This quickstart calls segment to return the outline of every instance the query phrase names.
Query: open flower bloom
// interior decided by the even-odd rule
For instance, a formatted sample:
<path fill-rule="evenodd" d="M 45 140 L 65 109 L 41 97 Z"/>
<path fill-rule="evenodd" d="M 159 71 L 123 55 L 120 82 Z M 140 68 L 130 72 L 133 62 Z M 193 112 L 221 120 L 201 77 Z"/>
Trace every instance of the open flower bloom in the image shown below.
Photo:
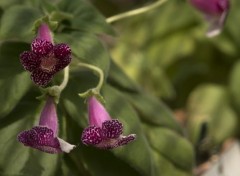
<path fill-rule="evenodd" d="M 202 12 L 203 12 L 206 17 L 206 19 L 209 23 L 210 24 L 207 34 L 208 37 L 212 37 L 218 35 L 221 31 L 224 25 L 226 18 L 228 14 L 229 8 L 229 1 L 227 0 L 191 0 L 192 5 Z"/>
<path fill-rule="evenodd" d="M 71 51 L 70 47 L 66 44 L 62 43 L 61 44 L 53 45 L 51 33 L 47 25 L 46 24 L 42 24 L 39 28 L 37 38 L 32 42 L 31 47 L 31 51 L 24 51 L 20 56 L 20 61 L 23 66 L 25 70 L 31 72 L 31 78 L 35 84 L 39 85 L 40 86 L 44 86 L 48 84 L 51 80 L 52 79 L 54 74 L 61 70 L 68 65 L 71 61 Z"/>
<path fill-rule="evenodd" d="M 55 103 L 52 97 L 49 97 L 41 113 L 39 124 L 38 126 L 34 126 L 32 129 L 20 132 L 17 137 L 18 141 L 22 143 L 26 146 L 32 147 L 44 152 L 51 153 L 58 153 L 65 152 L 69 153 L 75 146 L 70 144 L 63 140 L 57 137 L 58 133 L 58 122 Z"/>
<path fill-rule="evenodd" d="M 92 145 L 99 148 L 104 149 L 110 149 L 125 145 L 134 140 L 135 140 L 136 136 L 135 134 L 132 134 L 125 136 L 122 135 L 123 131 L 123 126 L 121 122 L 120 122 L 116 119 L 112 119 L 102 104 L 93 96 L 91 96 L 88 100 L 88 109 L 89 121 L 90 125 L 86 128 L 84 130 L 81 138 L 82 142 L 86 145 Z"/>

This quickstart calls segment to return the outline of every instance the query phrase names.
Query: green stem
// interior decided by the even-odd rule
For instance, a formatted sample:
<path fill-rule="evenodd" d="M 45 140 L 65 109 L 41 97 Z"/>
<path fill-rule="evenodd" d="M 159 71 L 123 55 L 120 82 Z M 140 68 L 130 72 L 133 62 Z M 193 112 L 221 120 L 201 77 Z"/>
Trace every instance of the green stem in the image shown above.
<path fill-rule="evenodd" d="M 62 82 L 59 86 L 55 85 L 56 86 L 49 87 L 45 89 L 41 88 L 41 90 L 43 93 L 44 94 L 38 97 L 37 98 L 41 100 L 41 99 L 45 99 L 46 97 L 50 96 L 54 97 L 54 100 L 56 104 L 58 104 L 60 97 L 60 95 L 62 91 L 67 85 L 69 78 L 69 66 L 67 66 L 64 70 L 64 77 Z"/>
<path fill-rule="evenodd" d="M 61 92 L 67 85 L 69 78 L 69 66 L 67 66 L 64 70 L 64 77 L 62 82 L 60 86 L 59 84 L 59 88 Z"/>
<path fill-rule="evenodd" d="M 119 20 L 133 16 L 134 16 L 147 12 L 156 8 L 160 6 L 168 0 L 160 0 L 156 2 L 147 6 L 141 8 L 126 12 L 110 17 L 106 19 L 107 24 L 108 23 L 112 23 Z"/>
<path fill-rule="evenodd" d="M 88 68 L 98 73 L 99 77 L 99 80 L 98 85 L 93 89 L 97 92 L 95 93 L 100 93 L 100 91 L 104 82 L 104 75 L 103 71 L 99 68 L 93 65 L 88 64 L 84 63 L 80 63 L 77 65 Z M 81 94 L 83 95 L 87 93 L 88 91 L 84 93 Z"/>

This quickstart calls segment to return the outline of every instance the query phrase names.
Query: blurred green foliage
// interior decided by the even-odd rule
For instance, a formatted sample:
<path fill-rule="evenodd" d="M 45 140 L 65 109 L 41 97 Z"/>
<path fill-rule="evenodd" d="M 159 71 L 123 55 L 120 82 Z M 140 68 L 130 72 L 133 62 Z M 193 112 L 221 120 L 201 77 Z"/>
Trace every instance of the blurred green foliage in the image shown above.
<path fill-rule="evenodd" d="M 237 19 L 240 14 L 239 10 L 240 6 L 239 0 L 231 0 L 231 8 L 223 32 L 218 36 L 214 38 L 207 38 L 205 35 L 207 25 L 202 14 L 197 11 L 186 1 L 175 0 L 173 1 L 168 1 L 163 5 L 156 9 L 147 13 L 130 18 L 114 23 L 120 37 L 116 41 L 115 45 L 111 49 L 112 56 L 117 63 L 127 74 L 145 90 L 149 92 L 156 97 L 165 101 L 172 110 L 179 110 L 183 111 L 187 119 L 185 122 L 187 135 L 194 146 L 197 157 L 197 163 L 202 162 L 201 154 L 203 155 L 207 153 L 208 157 L 213 153 L 217 152 L 222 143 L 228 138 L 238 136 L 239 116 L 239 95 L 240 91 L 238 81 L 240 76 L 239 67 L 240 50 L 239 49 L 240 36 L 238 30 Z"/>
<path fill-rule="evenodd" d="M 101 9 L 103 14 L 108 15 L 137 7 L 151 1 L 101 1 L 93 1 L 96 7 L 84 0 L 58 0 L 50 2 L 46 0 L 0 0 L 0 88 L 1 92 L 0 99 L 1 103 L 0 114 L 0 175 L 47 176 L 56 175 L 113 176 L 188 176 L 193 175 L 192 170 L 202 152 L 210 153 L 226 139 L 238 135 L 240 96 L 238 74 L 240 77 L 239 66 L 239 53 L 240 35 L 237 24 L 239 14 L 240 2 L 232 0 L 232 7 L 223 33 L 218 37 L 211 39 L 205 38 L 206 25 L 200 15 L 185 1 L 178 0 L 168 1 L 157 9 L 134 17 L 124 19 L 115 23 L 111 26 L 105 22 L 105 18 L 97 9 Z M 73 61 L 70 67 L 70 77 L 68 85 L 62 93 L 58 106 L 58 110 L 61 138 L 79 146 L 69 154 L 51 155 L 26 147 L 16 141 L 16 136 L 20 131 L 31 128 L 38 120 L 43 103 L 35 99 L 40 93 L 39 89 L 31 82 L 29 74 L 24 71 L 19 61 L 19 55 L 22 51 L 30 49 L 31 40 L 36 36 L 32 31 L 35 21 L 47 15 L 59 23 L 54 33 L 56 43 L 69 43 L 73 53 Z M 81 145 L 80 136 L 82 131 L 87 125 L 87 117 L 86 104 L 77 94 L 97 85 L 98 80 L 97 76 L 75 65 L 79 62 L 86 62 L 97 66 L 104 70 L 106 78 L 102 93 L 106 101 L 106 107 L 114 118 L 118 118 L 125 125 L 124 133 L 137 133 L 137 140 L 126 146 L 113 150 L 107 151 Z M 177 122 L 173 112 L 177 108 L 183 109 L 188 118 L 185 128 Z M 63 75 L 59 73 L 53 81 L 53 85 L 60 83 Z M 110 42 L 111 46 L 107 47 Z"/>

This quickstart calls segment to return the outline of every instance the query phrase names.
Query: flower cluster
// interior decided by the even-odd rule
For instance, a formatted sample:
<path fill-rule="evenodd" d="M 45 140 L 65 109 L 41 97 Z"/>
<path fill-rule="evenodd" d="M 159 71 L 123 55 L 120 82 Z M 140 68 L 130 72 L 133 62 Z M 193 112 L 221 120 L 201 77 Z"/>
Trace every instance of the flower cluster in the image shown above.
<path fill-rule="evenodd" d="M 135 134 L 131 134 L 127 136 L 122 136 L 123 130 L 123 124 L 116 119 L 112 119 L 106 110 L 100 102 L 93 96 L 91 96 L 88 100 L 88 107 L 89 123 L 89 127 L 85 128 L 83 132 L 81 137 L 82 141 L 85 145 L 91 145 L 104 149 L 111 149 L 120 146 L 125 145 L 134 140 L 135 140 L 136 135 Z"/>
<path fill-rule="evenodd" d="M 32 41 L 31 47 L 31 51 L 24 51 L 20 56 L 20 60 L 25 70 L 31 72 L 31 78 L 35 84 L 39 85 L 40 86 L 45 86 L 50 82 L 53 77 L 53 75 L 67 66 L 71 61 L 71 51 L 70 47 L 66 44 L 62 43 L 61 44 L 53 45 L 52 40 L 51 34 L 47 25 L 43 24 L 44 25 L 41 25 L 39 29 L 39 33 L 36 39 Z"/>
<path fill-rule="evenodd" d="M 75 146 L 68 143 L 62 139 L 57 137 L 58 133 L 58 120 L 56 111 L 56 107 L 54 101 L 52 97 L 48 97 L 48 98 L 44 107 L 41 114 L 38 126 L 34 126 L 32 129 L 21 132 L 18 136 L 18 141 L 22 143 L 26 146 L 32 147 L 47 153 L 58 153 L 65 152 L 69 153 Z"/>
<path fill-rule="evenodd" d="M 54 74 L 66 67 L 71 61 L 71 48 L 66 44 L 61 44 L 53 45 L 51 33 L 47 25 L 48 24 L 42 24 L 39 28 L 37 38 L 31 43 L 31 51 L 24 51 L 20 56 L 20 61 L 26 71 L 31 72 L 31 78 L 36 85 L 41 86 L 46 86 L 51 80 Z M 126 136 L 122 135 L 123 131 L 123 124 L 116 119 L 112 119 L 102 104 L 93 96 L 88 98 L 88 111 L 90 125 L 83 132 L 81 138 L 84 145 L 92 145 L 102 149 L 112 149 L 127 144 L 136 138 L 135 134 L 131 134 Z M 58 137 L 58 120 L 55 101 L 53 96 L 47 94 L 47 99 L 40 116 L 40 119 L 38 125 L 31 128 L 31 129 L 20 132 L 17 137 L 18 141 L 26 146 L 34 148 L 44 152 L 53 154 L 65 152 L 69 153 L 75 146 Z"/>

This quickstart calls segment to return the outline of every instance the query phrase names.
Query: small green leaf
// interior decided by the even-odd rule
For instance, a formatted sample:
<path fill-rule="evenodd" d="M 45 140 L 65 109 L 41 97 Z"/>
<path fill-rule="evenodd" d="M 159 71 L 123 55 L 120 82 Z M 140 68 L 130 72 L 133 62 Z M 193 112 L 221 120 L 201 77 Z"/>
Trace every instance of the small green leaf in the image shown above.
<path fill-rule="evenodd" d="M 39 27 L 42 26 L 40 25 L 44 23 L 47 24 L 49 27 L 51 31 L 52 29 L 52 31 L 56 29 L 58 25 L 58 22 L 51 19 L 50 18 L 49 16 L 44 16 L 40 18 L 35 20 L 34 24 L 32 28 L 32 31 L 35 32 L 33 33 L 37 35 Z"/>

